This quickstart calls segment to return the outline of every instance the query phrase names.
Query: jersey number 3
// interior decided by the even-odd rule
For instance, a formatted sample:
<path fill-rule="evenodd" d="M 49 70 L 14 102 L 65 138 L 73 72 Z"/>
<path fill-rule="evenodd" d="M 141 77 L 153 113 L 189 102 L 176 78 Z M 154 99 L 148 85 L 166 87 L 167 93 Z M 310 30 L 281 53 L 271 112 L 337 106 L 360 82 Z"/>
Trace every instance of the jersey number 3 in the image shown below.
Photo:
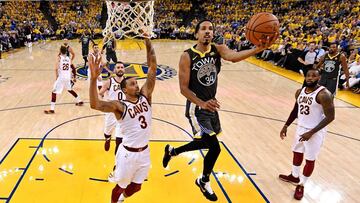
<path fill-rule="evenodd" d="M 144 129 L 147 127 L 147 124 L 144 116 L 140 116 L 139 118 L 140 124 L 141 122 L 140 126 L 143 130 Z"/>

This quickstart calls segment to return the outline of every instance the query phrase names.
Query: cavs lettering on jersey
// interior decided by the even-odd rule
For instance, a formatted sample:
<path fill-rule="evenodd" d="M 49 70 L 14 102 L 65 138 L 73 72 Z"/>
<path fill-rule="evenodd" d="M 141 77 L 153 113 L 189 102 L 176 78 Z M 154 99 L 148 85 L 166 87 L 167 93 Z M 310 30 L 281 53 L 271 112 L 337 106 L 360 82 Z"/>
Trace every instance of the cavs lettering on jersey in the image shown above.
<path fill-rule="evenodd" d="M 322 77 L 331 78 L 338 78 L 338 76 L 340 72 L 340 63 L 341 65 L 340 59 L 340 55 L 338 52 L 338 54 L 332 57 L 328 54 L 325 55 L 324 65 L 324 69 L 322 73 Z"/>
<path fill-rule="evenodd" d="M 221 59 L 220 55 L 217 50 L 215 45 L 211 45 L 210 50 L 204 53 L 202 53 L 195 49 L 196 45 L 195 46 L 185 51 L 189 54 L 191 60 L 190 69 L 191 67 L 189 85 L 189 89 L 195 93 L 197 97 L 205 101 L 215 98 L 217 86 L 217 82 L 218 80 L 217 76 L 220 71 L 221 65 Z"/>
<path fill-rule="evenodd" d="M 151 107 L 146 97 L 142 95 L 140 95 L 136 104 L 126 100 L 122 101 L 126 107 L 123 114 L 122 118 L 118 121 L 121 127 L 120 129 L 121 133 L 124 137 L 122 143 L 126 146 L 136 148 L 144 147 L 148 144 L 151 133 L 151 124 L 152 112 Z"/>
<path fill-rule="evenodd" d="M 316 100 L 316 98 L 319 92 L 323 90 L 326 87 L 320 86 L 314 91 L 310 93 L 306 93 L 305 91 L 306 87 L 303 88 L 300 93 L 297 100 L 298 108 L 298 126 L 300 126 L 304 128 L 311 129 L 317 126 L 325 117 L 322 106 Z"/>
<path fill-rule="evenodd" d="M 111 77 L 110 80 L 110 84 L 108 90 L 108 99 L 111 100 L 125 100 L 126 98 L 124 93 L 122 92 L 120 82 L 116 81 L 117 80 L 113 77 Z"/>
<path fill-rule="evenodd" d="M 58 70 L 59 77 L 67 79 L 71 79 L 71 62 L 69 57 L 65 55 L 60 55 L 60 60 Z"/>

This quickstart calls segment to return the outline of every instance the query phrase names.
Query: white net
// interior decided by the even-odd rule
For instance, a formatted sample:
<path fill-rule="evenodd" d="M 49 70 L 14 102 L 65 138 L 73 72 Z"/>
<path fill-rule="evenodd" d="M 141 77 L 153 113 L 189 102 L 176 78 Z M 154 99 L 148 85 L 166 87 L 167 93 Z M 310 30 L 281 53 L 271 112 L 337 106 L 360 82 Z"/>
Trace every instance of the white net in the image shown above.
<path fill-rule="evenodd" d="M 152 37 L 154 37 L 153 29 L 154 25 L 153 19 L 154 13 L 154 0 L 147 1 L 145 0 L 120 0 L 116 1 L 106 1 L 108 17 L 106 27 L 103 31 L 104 40 L 105 44 L 109 39 L 118 39 L 124 37 L 132 38 L 139 37 L 143 37 L 143 34 L 146 33 Z"/>

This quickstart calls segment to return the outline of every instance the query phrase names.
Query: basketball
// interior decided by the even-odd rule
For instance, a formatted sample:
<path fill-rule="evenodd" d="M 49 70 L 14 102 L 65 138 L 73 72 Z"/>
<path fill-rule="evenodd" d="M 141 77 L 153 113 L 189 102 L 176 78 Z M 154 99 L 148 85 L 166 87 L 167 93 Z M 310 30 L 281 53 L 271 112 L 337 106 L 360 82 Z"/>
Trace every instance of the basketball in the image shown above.
<path fill-rule="evenodd" d="M 246 26 L 246 39 L 255 45 L 259 45 L 260 44 L 260 40 L 265 41 L 269 36 L 270 42 L 272 44 L 276 41 L 277 37 L 276 35 L 279 31 L 279 22 L 276 16 L 270 13 L 262 12 L 252 16 Z"/>

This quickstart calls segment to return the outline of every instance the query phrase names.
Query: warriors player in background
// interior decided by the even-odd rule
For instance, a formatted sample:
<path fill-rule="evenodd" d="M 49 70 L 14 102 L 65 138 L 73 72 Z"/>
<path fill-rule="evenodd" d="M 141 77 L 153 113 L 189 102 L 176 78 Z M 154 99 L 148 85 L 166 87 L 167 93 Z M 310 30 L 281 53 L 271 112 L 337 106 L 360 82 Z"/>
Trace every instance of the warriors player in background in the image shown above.
<path fill-rule="evenodd" d="M 125 95 L 121 89 L 121 82 L 124 78 L 125 68 L 124 69 L 124 64 L 120 62 L 116 62 L 114 70 L 115 76 L 110 77 L 103 85 L 99 92 L 99 95 L 104 98 L 106 91 L 107 93 L 107 100 L 111 101 L 112 100 L 121 100 L 119 101 L 125 100 Z M 104 130 L 105 142 L 105 146 L 104 144 L 105 151 L 108 151 L 110 147 L 111 137 L 111 133 L 115 126 L 115 133 L 116 141 L 115 154 L 116 154 L 118 147 L 121 143 L 122 141 L 122 137 L 123 137 L 120 132 L 120 127 L 113 113 L 106 113 L 105 116 L 105 125 Z"/>
<path fill-rule="evenodd" d="M 317 84 L 321 76 L 318 69 L 312 69 L 307 72 L 305 80 L 305 87 L 296 91 L 295 95 L 296 101 L 295 105 L 286 123 L 283 127 L 280 133 L 281 140 L 287 136 L 287 127 L 298 117 L 297 129 L 292 149 L 293 153 L 293 160 L 292 171 L 290 175 L 279 175 L 279 178 L 284 181 L 297 185 L 294 194 L 294 198 L 298 200 L 302 199 L 304 192 L 304 185 L 313 172 L 316 160 L 318 156 L 326 134 L 326 126 L 335 119 L 335 113 L 332 94 L 324 87 Z M 300 175 L 300 169 L 304 156 L 306 161 L 302 175 Z"/>
<path fill-rule="evenodd" d="M 89 49 L 89 45 L 91 41 L 93 45 L 94 44 L 96 43 L 94 42 L 90 33 L 87 29 L 80 38 L 79 42 L 81 42 L 82 48 L 82 54 L 84 61 L 84 67 L 86 67 L 86 64 L 88 60 Z"/>
<path fill-rule="evenodd" d="M 121 144 L 116 155 L 116 168 L 112 177 L 109 177 L 109 181 L 117 183 L 112 192 L 112 203 L 121 202 L 127 197 L 129 197 L 140 190 L 143 182 L 147 176 L 150 166 L 150 153 L 148 145 L 151 132 L 151 128 L 152 110 L 151 106 L 152 94 L 155 84 L 156 76 L 156 59 L 155 52 L 149 39 L 145 39 L 147 55 L 147 61 L 149 69 L 145 83 L 140 90 L 135 78 L 131 77 L 123 79 L 121 83 L 121 87 L 126 96 L 126 100 L 122 101 L 117 100 L 113 101 L 103 101 L 98 98 L 98 94 L 96 86 L 97 79 L 101 72 L 100 64 L 101 58 L 94 60 L 89 60 L 91 72 L 90 89 L 90 104 L 91 108 L 104 112 L 113 113 L 121 126 L 121 132 L 124 136 Z"/>
<path fill-rule="evenodd" d="M 342 54 L 338 52 L 338 47 L 337 43 L 331 43 L 330 45 L 329 52 L 320 58 L 320 60 L 316 67 L 316 68 L 320 70 L 321 68 L 321 78 L 319 82 L 319 84 L 325 87 L 331 92 L 334 97 L 335 95 L 338 87 L 338 83 L 340 72 L 340 65 L 342 66 L 341 67 L 344 71 L 346 78 L 346 83 L 345 87 L 348 88 L 349 86 L 349 73 L 348 66 L 346 61 L 346 57 Z"/>
<path fill-rule="evenodd" d="M 116 53 L 115 49 L 116 51 L 116 43 L 114 39 L 109 39 L 104 45 L 102 49 L 102 54 L 105 48 L 106 50 L 106 59 L 109 64 L 110 62 L 111 59 L 115 64 L 118 60 L 117 59 Z"/>
<path fill-rule="evenodd" d="M 45 110 L 44 113 L 49 114 L 54 114 L 55 105 L 56 99 L 57 94 L 61 94 L 63 90 L 64 86 L 66 88 L 69 93 L 75 97 L 76 101 L 76 105 L 79 106 L 83 105 L 83 103 L 80 98 L 75 91 L 72 90 L 71 81 L 72 70 L 71 67 L 71 59 L 66 55 L 67 51 L 67 49 L 65 46 L 61 46 L 60 51 L 56 65 L 55 64 L 56 81 L 54 85 L 52 93 L 51 100 L 50 110 Z"/>
<path fill-rule="evenodd" d="M 186 107 L 186 115 L 192 128 L 194 136 L 194 140 L 187 144 L 176 148 L 166 145 L 163 160 L 163 166 L 166 167 L 172 156 L 178 155 L 184 152 L 202 149 L 209 149 L 204 159 L 204 164 L 202 176 L 196 179 L 195 183 L 200 189 L 204 196 L 211 201 L 216 201 L 217 197 L 210 185 L 210 174 L 220 153 L 220 146 L 216 135 L 221 134 L 221 129 L 218 111 L 220 107 L 219 103 L 216 98 L 218 74 L 221 67 L 221 58 L 228 61 L 238 62 L 262 51 L 269 46 L 269 39 L 259 47 L 244 51 L 238 52 L 231 50 L 224 45 L 217 45 L 211 44 L 214 32 L 214 27 L 212 21 L 205 20 L 198 23 L 195 29 L 197 44 L 183 53 L 180 60 L 179 67 L 179 78 L 181 93 L 187 98 Z"/>

